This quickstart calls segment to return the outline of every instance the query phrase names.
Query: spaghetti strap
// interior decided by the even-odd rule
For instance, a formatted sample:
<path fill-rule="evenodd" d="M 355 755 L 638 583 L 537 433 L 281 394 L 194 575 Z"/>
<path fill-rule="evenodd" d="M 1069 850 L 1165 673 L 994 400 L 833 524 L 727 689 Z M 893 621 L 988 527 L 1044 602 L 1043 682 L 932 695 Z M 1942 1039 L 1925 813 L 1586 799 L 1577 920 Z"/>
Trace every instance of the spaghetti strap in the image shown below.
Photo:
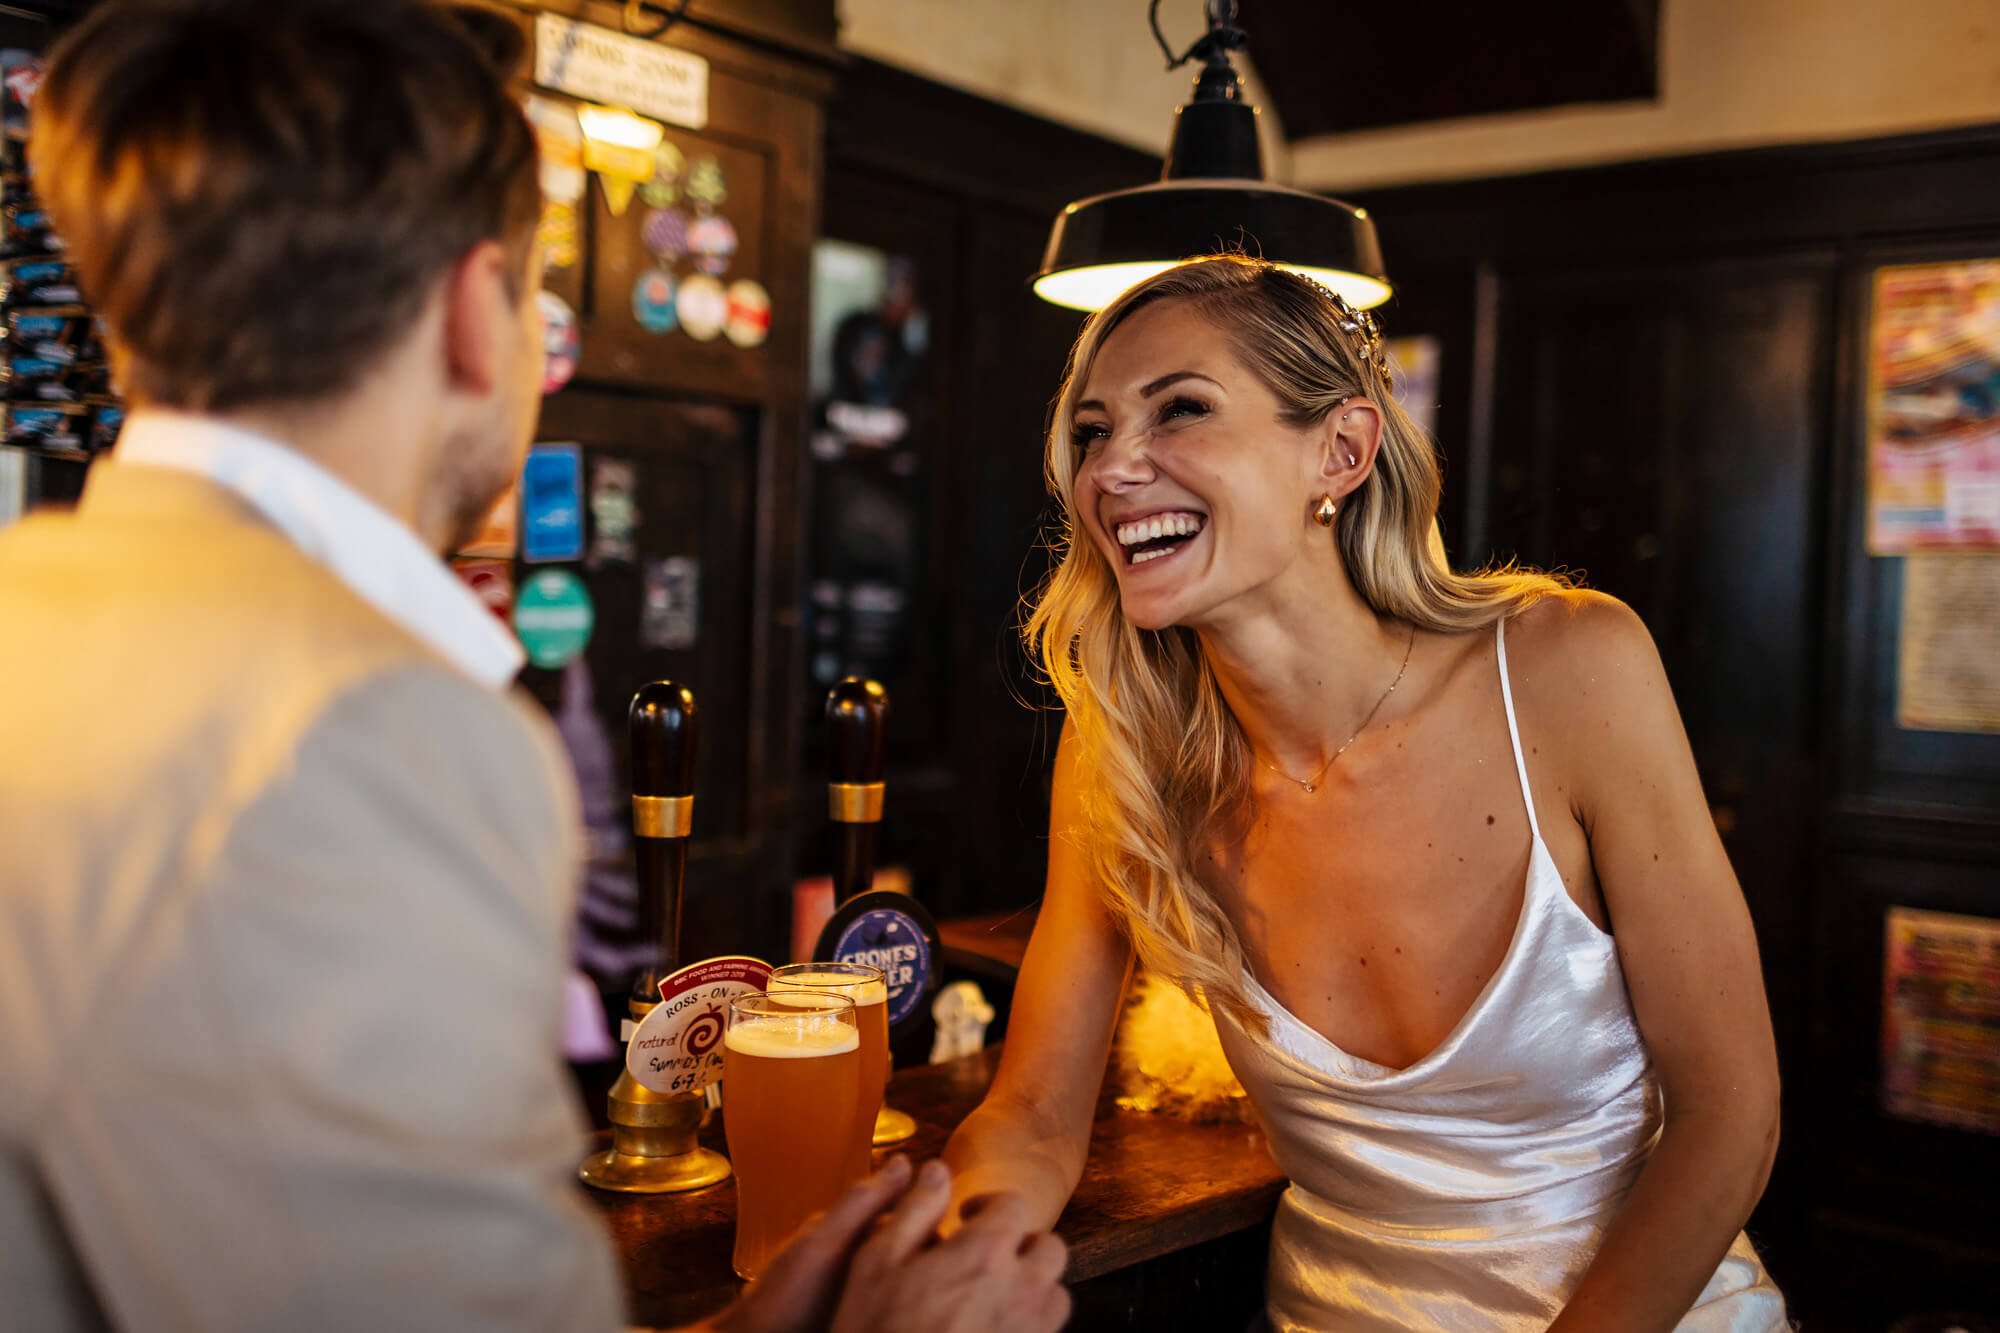
<path fill-rule="evenodd" d="M 1496 647 L 1504 707 L 1520 784 L 1532 835 L 1539 841 L 1539 827 L 1519 733 L 1511 690 L 1505 642 L 1505 619 L 1496 623 Z"/>

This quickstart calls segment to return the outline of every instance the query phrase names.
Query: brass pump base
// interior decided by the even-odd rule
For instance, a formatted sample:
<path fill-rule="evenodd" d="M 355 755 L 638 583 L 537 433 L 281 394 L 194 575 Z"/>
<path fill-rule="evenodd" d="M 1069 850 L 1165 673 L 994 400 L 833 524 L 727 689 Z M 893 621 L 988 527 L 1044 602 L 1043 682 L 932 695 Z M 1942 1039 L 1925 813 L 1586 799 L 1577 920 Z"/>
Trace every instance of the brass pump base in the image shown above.
<path fill-rule="evenodd" d="M 638 1082 L 623 1071 L 610 1091 L 608 1117 L 612 1124 L 613 1147 L 587 1158 L 578 1171 L 583 1183 L 607 1191 L 649 1194 L 690 1191 L 716 1184 L 730 1177 L 732 1167 L 723 1155 L 701 1147 L 696 1140 L 705 1107 L 700 1094 L 658 1094 Z"/>
<path fill-rule="evenodd" d="M 872 1143 L 874 1147 L 884 1147 L 904 1142 L 916 1134 L 917 1124 L 911 1115 L 884 1104 L 878 1112 L 873 1131 Z"/>

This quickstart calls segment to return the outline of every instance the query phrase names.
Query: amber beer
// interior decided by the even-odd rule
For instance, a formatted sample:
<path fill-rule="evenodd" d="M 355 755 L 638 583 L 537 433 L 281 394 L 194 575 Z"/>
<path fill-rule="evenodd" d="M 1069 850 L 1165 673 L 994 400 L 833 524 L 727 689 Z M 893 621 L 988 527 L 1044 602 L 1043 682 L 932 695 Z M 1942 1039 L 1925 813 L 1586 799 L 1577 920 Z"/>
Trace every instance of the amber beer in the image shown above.
<path fill-rule="evenodd" d="M 811 962 L 775 968 L 767 984 L 772 995 L 793 991 L 845 995 L 855 1003 L 860 1045 L 860 1074 L 853 1139 L 842 1179 L 849 1185 L 869 1175 L 876 1119 L 881 1107 L 890 1070 L 887 1012 L 888 990 L 881 970 L 863 963 Z"/>
<path fill-rule="evenodd" d="M 844 1189 L 852 1139 L 851 1112 L 859 1092 L 861 1044 L 853 1000 L 843 995 L 795 991 L 743 996 L 731 1002 L 730 1025 L 724 1041 L 725 1133 L 738 1184 L 738 1215 L 733 1264 L 738 1276 L 754 1280 L 806 1219 L 834 1203 Z"/>

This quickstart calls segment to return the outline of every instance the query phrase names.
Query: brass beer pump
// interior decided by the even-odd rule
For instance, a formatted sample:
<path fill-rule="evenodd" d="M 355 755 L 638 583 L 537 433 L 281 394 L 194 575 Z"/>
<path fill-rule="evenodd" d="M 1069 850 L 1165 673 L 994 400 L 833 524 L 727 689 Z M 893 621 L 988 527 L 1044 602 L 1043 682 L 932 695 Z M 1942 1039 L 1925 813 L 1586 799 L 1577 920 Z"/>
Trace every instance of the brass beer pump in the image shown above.
<path fill-rule="evenodd" d="M 639 1022 L 660 1002 L 659 983 L 680 967 L 680 929 L 700 721 L 693 692 L 672 682 L 660 681 L 644 685 L 634 696 L 629 712 L 633 830 L 642 935 L 659 942 L 654 961 L 639 972 L 627 1004 L 633 1024 Z M 578 1172 L 585 1183 L 604 1190 L 635 1193 L 666 1193 L 698 1189 L 727 1179 L 731 1169 L 725 1156 L 699 1146 L 695 1138 L 706 1107 L 701 1093 L 658 1094 L 635 1079 L 627 1069 L 620 1074 L 608 1097 L 613 1146 L 586 1159 Z"/>

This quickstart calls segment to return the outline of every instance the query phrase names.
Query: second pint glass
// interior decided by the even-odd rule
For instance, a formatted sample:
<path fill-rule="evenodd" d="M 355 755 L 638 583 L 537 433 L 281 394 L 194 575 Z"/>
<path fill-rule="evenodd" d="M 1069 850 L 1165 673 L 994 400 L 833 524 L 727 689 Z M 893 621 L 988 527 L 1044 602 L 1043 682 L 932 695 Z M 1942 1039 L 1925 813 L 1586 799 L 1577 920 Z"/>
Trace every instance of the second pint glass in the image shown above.
<path fill-rule="evenodd" d="M 772 994 L 798 991 L 849 996 L 854 1001 L 860 1040 L 860 1076 L 852 1144 L 847 1160 L 844 1183 L 853 1184 L 870 1174 L 873 1137 L 890 1070 L 887 1015 L 887 990 L 881 969 L 866 964 L 834 962 L 811 962 L 781 966 L 773 971 L 766 986 Z"/>
<path fill-rule="evenodd" d="M 852 1111 L 858 1095 L 861 1045 L 853 1000 L 843 995 L 794 991 L 733 999 L 724 1048 L 725 1133 L 737 1182 L 738 1214 L 733 1266 L 739 1277 L 755 1279 L 807 1218 L 831 1205 L 844 1190 L 852 1139 Z"/>

